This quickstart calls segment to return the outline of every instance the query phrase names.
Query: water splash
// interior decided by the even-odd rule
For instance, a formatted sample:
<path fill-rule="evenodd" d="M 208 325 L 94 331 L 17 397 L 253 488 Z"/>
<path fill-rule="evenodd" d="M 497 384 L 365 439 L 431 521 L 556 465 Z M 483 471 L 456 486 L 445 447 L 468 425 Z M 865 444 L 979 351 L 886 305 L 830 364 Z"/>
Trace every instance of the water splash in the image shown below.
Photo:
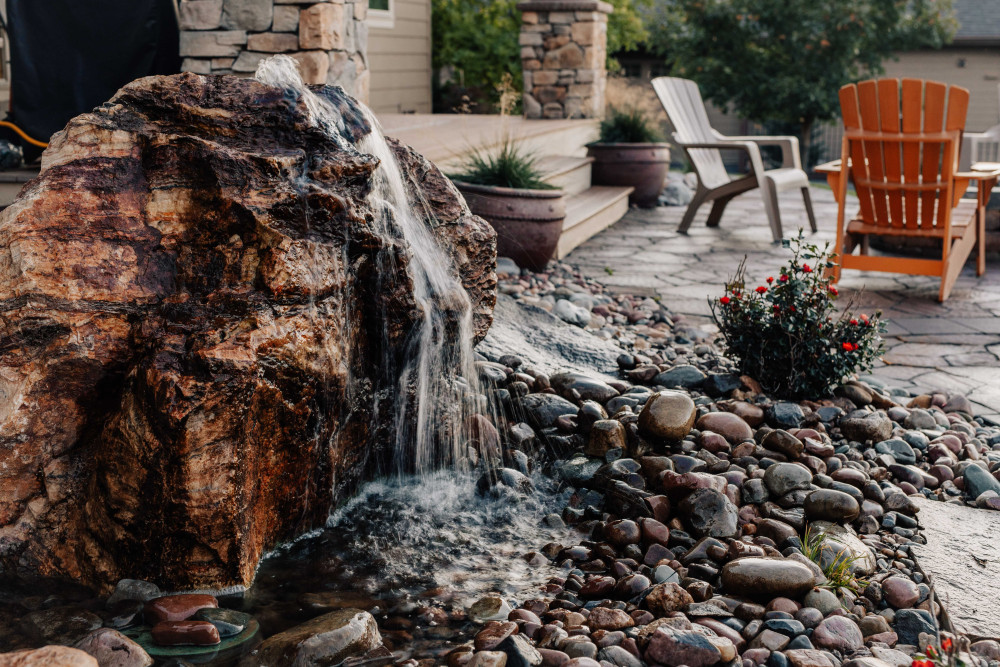
<path fill-rule="evenodd" d="M 283 88 L 297 95 L 308 109 L 312 124 L 330 136 L 341 146 L 348 145 L 379 160 L 368 199 L 374 213 L 373 230 L 388 242 L 378 257 L 380 276 L 398 275 L 392 240 L 401 237 L 405 241 L 408 273 L 413 285 L 413 295 L 420 312 L 420 323 L 408 334 L 402 366 L 394 368 L 387 358 L 385 366 L 395 385 L 390 403 L 395 434 L 395 451 L 391 466 L 398 475 L 410 470 L 420 475 L 447 465 L 461 465 L 468 460 L 469 439 L 466 435 L 470 415 L 485 409 L 472 350 L 473 326 L 470 298 L 457 278 L 449 256 L 439 247 L 425 220 L 431 210 L 419 197 L 419 187 L 408 187 L 395 156 L 372 112 L 360 102 L 351 110 L 340 109 L 304 84 L 291 57 L 278 55 L 262 61 L 255 77 L 263 83 Z M 359 115 L 371 129 L 356 142 L 351 131 L 358 124 L 345 122 L 345 112 Z M 376 420 L 384 417 L 386 408 L 376 405 Z"/>

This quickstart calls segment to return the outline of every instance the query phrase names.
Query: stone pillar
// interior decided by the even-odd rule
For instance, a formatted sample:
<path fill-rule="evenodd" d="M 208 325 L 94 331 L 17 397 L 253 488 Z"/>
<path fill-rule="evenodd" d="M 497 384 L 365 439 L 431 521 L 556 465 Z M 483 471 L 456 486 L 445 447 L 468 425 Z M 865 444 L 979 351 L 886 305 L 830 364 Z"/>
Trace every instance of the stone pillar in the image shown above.
<path fill-rule="evenodd" d="M 183 58 L 182 70 L 202 74 L 230 74 L 250 77 L 261 60 L 277 53 L 286 53 L 297 60 L 305 82 L 311 84 L 338 84 L 358 99 L 368 102 L 369 72 L 367 68 L 368 27 L 366 21 L 369 0 L 180 0 L 180 54 Z"/>
<path fill-rule="evenodd" d="M 609 3 L 598 0 L 529 0 L 516 5 L 522 12 L 522 23 L 519 40 L 524 78 L 523 106 L 525 118 L 598 118 L 603 116 L 605 104 L 607 41 L 607 17 L 613 8 Z"/>

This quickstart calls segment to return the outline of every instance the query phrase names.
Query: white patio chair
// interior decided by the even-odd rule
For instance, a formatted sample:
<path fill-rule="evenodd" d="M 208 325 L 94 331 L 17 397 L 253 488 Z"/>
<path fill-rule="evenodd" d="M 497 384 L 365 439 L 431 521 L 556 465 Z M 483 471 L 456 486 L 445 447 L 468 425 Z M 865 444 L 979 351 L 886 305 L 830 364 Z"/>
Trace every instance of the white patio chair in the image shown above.
<path fill-rule="evenodd" d="M 817 230 L 808 187 L 808 177 L 801 167 L 797 137 L 787 136 L 723 136 L 710 126 L 705 106 L 696 82 L 674 77 L 658 77 L 651 82 L 675 130 L 673 140 L 684 149 L 698 176 L 698 187 L 677 231 L 686 234 L 700 205 L 708 201 L 714 202 L 707 221 L 709 227 L 718 226 L 722 214 L 729 201 L 739 194 L 760 186 L 765 209 L 775 242 L 780 241 L 783 237 L 778 204 L 777 192 L 793 188 L 801 189 L 812 232 Z M 719 149 L 731 149 L 743 151 L 749 157 L 751 172 L 745 176 L 732 179 L 725 169 Z M 782 148 L 782 166 L 776 169 L 764 170 L 759 146 L 776 145 Z"/>

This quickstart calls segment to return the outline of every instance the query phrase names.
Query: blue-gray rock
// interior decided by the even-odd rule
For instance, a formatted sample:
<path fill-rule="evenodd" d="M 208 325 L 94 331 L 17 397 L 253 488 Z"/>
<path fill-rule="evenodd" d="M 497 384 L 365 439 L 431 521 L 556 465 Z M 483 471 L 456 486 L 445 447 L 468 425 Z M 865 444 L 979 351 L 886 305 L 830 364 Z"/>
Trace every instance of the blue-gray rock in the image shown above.
<path fill-rule="evenodd" d="M 764 628 L 792 637 L 803 633 L 805 629 L 804 625 L 800 622 L 796 620 L 784 618 L 782 619 L 774 618 L 765 620 L 763 624 Z"/>
<path fill-rule="evenodd" d="M 598 470 L 602 467 L 603 463 L 600 459 L 589 459 L 585 457 L 577 457 L 557 466 L 558 474 L 569 483 L 574 486 L 587 486 Z"/>
<path fill-rule="evenodd" d="M 790 642 L 786 648 L 786 650 L 794 650 L 799 649 L 812 650 L 814 647 L 809 638 L 809 637 L 803 634 L 796 637 Z"/>
<path fill-rule="evenodd" d="M 901 609 L 896 612 L 895 619 L 895 629 L 901 644 L 919 645 L 919 633 L 936 634 L 936 627 L 930 612 L 920 609 Z"/>
<path fill-rule="evenodd" d="M 922 451 L 926 450 L 929 445 L 929 437 L 918 431 L 907 431 L 902 435 L 902 439 L 908 443 L 912 447 Z"/>
<path fill-rule="evenodd" d="M 222 608 L 207 608 L 199 610 L 192 619 L 199 620 L 208 621 L 215 625 L 219 632 L 220 637 L 224 638 L 237 635 L 243 631 L 249 623 L 252 617 L 248 614 L 230 609 Z"/>
<path fill-rule="evenodd" d="M 746 504 L 759 504 L 765 502 L 769 496 L 768 491 L 762 479 L 756 478 L 746 479 L 742 486 L 742 501 Z"/>
<path fill-rule="evenodd" d="M 803 466 L 791 463 L 778 463 L 768 467 L 764 476 L 764 483 L 773 496 L 780 497 L 791 491 L 809 488 L 812 478 L 812 473 Z"/>
<path fill-rule="evenodd" d="M 680 515 L 685 517 L 699 536 L 706 536 L 728 538 L 735 537 L 738 532 L 738 510 L 727 497 L 714 489 L 703 488 L 695 491 L 688 496 L 679 504 Z"/>
<path fill-rule="evenodd" d="M 796 428 L 800 427 L 805 418 L 802 408 L 798 404 L 789 402 L 779 402 L 774 404 L 767 409 L 767 414 L 768 420 L 778 428 Z"/>
<path fill-rule="evenodd" d="M 107 601 L 107 605 L 110 607 L 123 600 L 136 600 L 144 602 L 162 595 L 161 591 L 157 585 L 153 583 L 140 580 L 130 579 L 122 579 L 116 584 L 115 589 Z"/>
<path fill-rule="evenodd" d="M 690 365 L 679 365 L 658 374 L 654 379 L 654 383 L 669 388 L 681 387 L 688 389 L 700 387 L 706 378 L 706 375 L 700 370 L 694 366 Z"/>
<path fill-rule="evenodd" d="M 598 660 L 610 662 L 618 667 L 642 667 L 642 661 L 637 658 L 620 646 L 612 645 L 601 649 L 598 654 Z"/>
<path fill-rule="evenodd" d="M 708 375 L 702 385 L 702 389 L 710 396 L 715 397 L 720 397 L 727 396 L 735 390 L 742 386 L 742 381 L 738 375 L 727 373 L 713 373 Z"/>
<path fill-rule="evenodd" d="M 567 373 L 556 373 L 550 377 L 551 386 L 561 395 L 571 391 L 577 392 L 582 400 L 592 400 L 602 404 L 619 395 L 618 391 L 601 381 L 578 373 Z"/>
<path fill-rule="evenodd" d="M 916 463 L 916 456 L 911 446 L 905 440 L 893 438 L 888 440 L 878 442 L 875 446 L 876 451 L 883 454 L 887 454 L 893 457 L 898 463 L 906 465 L 911 465 Z"/>
<path fill-rule="evenodd" d="M 515 634 L 508 637 L 496 646 L 494 650 L 501 651 L 506 654 L 507 658 L 506 665 L 510 667 L 533 667 L 541 664 L 543 660 L 541 654 L 537 650 L 525 636 L 521 634 Z"/>
<path fill-rule="evenodd" d="M 559 416 L 570 414 L 575 416 L 579 410 L 576 405 L 556 394 L 538 393 L 525 396 L 521 399 L 521 405 L 527 415 L 529 422 L 537 428 L 545 428 L 553 426 Z"/>
<path fill-rule="evenodd" d="M 974 464 L 969 464 L 964 471 L 965 489 L 969 497 L 974 499 L 986 491 L 993 491 L 1000 494 L 1000 483 L 988 472 L 979 466 Z"/>

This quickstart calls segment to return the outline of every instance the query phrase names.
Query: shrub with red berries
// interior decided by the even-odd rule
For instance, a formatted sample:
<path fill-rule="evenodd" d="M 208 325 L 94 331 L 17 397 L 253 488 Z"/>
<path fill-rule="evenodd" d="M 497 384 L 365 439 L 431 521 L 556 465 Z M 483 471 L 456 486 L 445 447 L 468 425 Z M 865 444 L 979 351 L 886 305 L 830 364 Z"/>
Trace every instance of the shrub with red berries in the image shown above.
<path fill-rule="evenodd" d="M 745 284 L 745 262 L 740 264 L 723 297 L 711 301 L 713 316 L 725 340 L 727 352 L 738 361 L 741 372 L 754 378 L 769 392 L 780 397 L 817 399 L 828 394 L 848 377 L 858 372 L 868 370 L 882 350 L 881 333 L 885 330 L 878 313 L 872 316 L 837 313 L 834 301 L 840 295 L 826 269 L 834 267 L 828 246 L 821 249 L 803 241 L 801 231 L 798 238 L 783 245 L 792 249 L 793 257 L 781 270 L 778 279 L 768 278 L 766 284 L 753 287 Z"/>

